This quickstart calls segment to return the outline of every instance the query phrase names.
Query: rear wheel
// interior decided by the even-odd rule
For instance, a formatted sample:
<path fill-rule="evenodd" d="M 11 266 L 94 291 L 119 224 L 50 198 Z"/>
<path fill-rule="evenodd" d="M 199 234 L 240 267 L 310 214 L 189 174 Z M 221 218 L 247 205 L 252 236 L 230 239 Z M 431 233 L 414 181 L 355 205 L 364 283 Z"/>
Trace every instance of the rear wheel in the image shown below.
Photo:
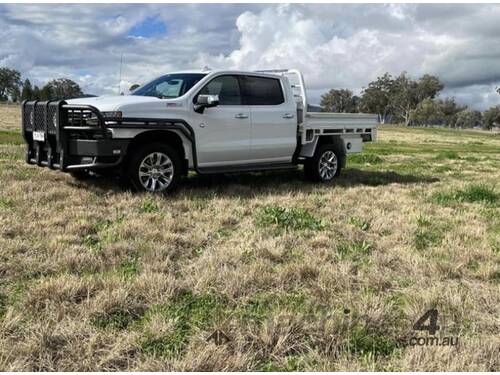
<path fill-rule="evenodd" d="M 335 149 L 333 145 L 323 145 L 318 147 L 313 157 L 309 158 L 304 165 L 304 172 L 307 179 L 313 181 L 326 183 L 331 182 L 334 178 L 340 174 L 342 162 L 342 155 Z"/>
<path fill-rule="evenodd" d="M 180 159 L 176 151 L 168 145 L 160 143 L 155 143 L 143 146 L 137 150 L 131 159 L 128 172 L 130 180 L 134 188 L 139 191 L 144 191 L 152 193 L 167 193 L 171 192 L 177 187 L 181 174 L 181 166 Z"/>

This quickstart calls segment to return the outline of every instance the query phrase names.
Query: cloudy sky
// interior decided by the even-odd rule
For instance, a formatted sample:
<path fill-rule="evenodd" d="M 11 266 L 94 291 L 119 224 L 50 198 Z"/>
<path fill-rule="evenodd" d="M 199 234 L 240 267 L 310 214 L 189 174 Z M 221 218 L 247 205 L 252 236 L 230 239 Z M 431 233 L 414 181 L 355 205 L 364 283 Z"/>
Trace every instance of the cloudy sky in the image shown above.
<path fill-rule="evenodd" d="M 385 72 L 396 74 L 406 71 L 415 78 L 424 73 L 437 74 L 447 87 L 443 95 L 453 96 L 460 102 L 481 109 L 500 103 L 495 87 L 500 86 L 500 5 L 444 5 L 422 4 L 389 5 L 377 4 L 275 4 L 134 4 L 80 5 L 60 4 L 18 5 L 0 4 L 0 66 L 14 67 L 38 85 L 56 77 L 68 77 L 78 82 L 88 94 L 112 94 L 118 91 L 120 57 L 123 53 L 122 91 L 134 83 L 143 83 L 158 75 L 171 71 L 204 67 L 241 69 L 298 68 L 304 72 L 312 101 L 317 103 L 321 94 L 331 88 L 348 88 L 358 93 L 367 83 Z"/>

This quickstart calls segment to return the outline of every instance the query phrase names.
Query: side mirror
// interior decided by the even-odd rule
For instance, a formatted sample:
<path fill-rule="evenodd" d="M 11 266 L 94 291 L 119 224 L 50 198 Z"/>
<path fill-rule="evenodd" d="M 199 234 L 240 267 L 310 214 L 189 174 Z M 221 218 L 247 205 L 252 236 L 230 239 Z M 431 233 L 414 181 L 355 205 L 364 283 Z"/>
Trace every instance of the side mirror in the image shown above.
<path fill-rule="evenodd" d="M 219 105 L 219 96 L 217 95 L 198 95 L 196 102 L 194 106 L 194 110 L 199 113 L 203 113 L 205 108 L 214 107 L 218 105 Z"/>
<path fill-rule="evenodd" d="M 138 84 L 134 84 L 130 86 L 129 91 L 131 92 L 135 90 L 141 86 Z"/>

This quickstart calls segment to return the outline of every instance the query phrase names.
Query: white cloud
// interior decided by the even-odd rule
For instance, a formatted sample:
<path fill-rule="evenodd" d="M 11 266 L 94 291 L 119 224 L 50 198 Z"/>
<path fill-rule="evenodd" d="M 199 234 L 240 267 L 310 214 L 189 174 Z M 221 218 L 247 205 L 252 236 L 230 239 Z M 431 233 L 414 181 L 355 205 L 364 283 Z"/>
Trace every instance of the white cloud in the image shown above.
<path fill-rule="evenodd" d="M 404 70 L 417 74 L 426 54 L 438 48 L 438 42 L 425 38 L 425 34 L 421 32 L 406 36 L 364 28 L 344 37 L 335 35 L 329 36 L 324 26 L 313 18 L 308 18 L 300 8 L 282 5 L 266 9 L 259 13 L 246 12 L 238 17 L 236 24 L 241 35 L 239 48 L 225 56 L 204 55 L 200 57 L 200 64 L 239 69 L 262 69 L 295 67 L 303 70 L 311 89 L 325 89 L 331 87 L 346 87 L 357 91 L 373 79 L 387 71 L 398 73 Z M 331 28 L 335 28 L 335 20 L 332 20 Z"/>
<path fill-rule="evenodd" d="M 66 76 L 80 83 L 86 92 L 98 94 L 117 92 L 119 63 L 122 52 L 124 57 L 122 88 L 172 70 L 210 66 L 214 68 L 257 69 L 295 67 L 304 71 L 313 101 L 318 101 L 320 94 L 332 87 L 346 87 L 358 92 L 373 79 L 387 71 L 395 75 L 404 70 L 414 76 L 426 73 L 436 74 L 447 84 L 447 91 L 461 101 L 482 108 L 499 102 L 493 88 L 500 85 L 500 22 L 500 5 L 452 5 L 358 4 L 354 5 L 320 4 L 309 5 L 233 4 L 137 5 L 119 4 L 97 5 L 42 4 L 38 5 L 0 5 L 0 64 L 16 68 L 39 84 L 56 77 Z M 156 17 L 165 23 L 166 34 L 152 37 L 132 37 L 128 30 L 151 17 Z"/>

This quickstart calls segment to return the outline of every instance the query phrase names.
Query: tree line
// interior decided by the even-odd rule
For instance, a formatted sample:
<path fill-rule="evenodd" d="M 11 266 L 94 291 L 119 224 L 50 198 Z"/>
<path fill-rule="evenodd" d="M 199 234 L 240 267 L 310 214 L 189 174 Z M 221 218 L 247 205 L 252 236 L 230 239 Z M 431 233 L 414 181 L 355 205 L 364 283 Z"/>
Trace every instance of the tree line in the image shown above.
<path fill-rule="evenodd" d="M 22 80 L 20 72 L 14 69 L 4 67 L 0 67 L 0 102 L 4 102 L 8 101 L 16 103 L 25 100 L 57 100 L 68 99 L 86 96 L 78 84 L 70 79 L 64 78 L 53 79 L 41 87 L 32 84 L 28 78 Z"/>
<path fill-rule="evenodd" d="M 426 126 L 437 125 L 455 128 L 466 128 L 481 127 L 485 129 L 490 129 L 495 126 L 500 126 L 500 105 L 492 107 L 486 111 L 482 112 L 458 104 L 454 98 L 438 98 L 439 93 L 444 89 L 443 83 L 435 76 L 426 74 L 415 80 L 410 77 L 404 72 L 395 77 L 387 73 L 371 82 L 362 91 L 360 96 L 353 95 L 353 92 L 347 89 L 333 89 L 321 96 L 321 103 L 322 111 L 352 113 L 361 112 L 378 114 L 381 123 L 402 123 L 408 126 Z"/>
<path fill-rule="evenodd" d="M 435 76 L 426 74 L 415 80 L 404 72 L 395 77 L 387 73 L 371 82 L 362 91 L 360 96 L 356 96 L 349 89 L 333 89 L 321 96 L 321 106 L 323 111 L 351 113 L 361 112 L 378 114 L 380 122 L 403 123 L 407 126 L 423 126 L 438 125 L 455 128 L 466 128 L 481 127 L 485 129 L 490 129 L 495 126 L 500 126 L 500 104 L 482 112 L 457 104 L 454 98 L 438 98 L 439 93 L 444 89 L 443 83 Z M 70 79 L 64 78 L 53 79 L 41 87 L 32 84 L 28 78 L 22 80 L 20 72 L 14 69 L 0 67 L 0 101 L 20 102 L 24 100 L 60 100 L 86 96 L 78 84 Z"/>

